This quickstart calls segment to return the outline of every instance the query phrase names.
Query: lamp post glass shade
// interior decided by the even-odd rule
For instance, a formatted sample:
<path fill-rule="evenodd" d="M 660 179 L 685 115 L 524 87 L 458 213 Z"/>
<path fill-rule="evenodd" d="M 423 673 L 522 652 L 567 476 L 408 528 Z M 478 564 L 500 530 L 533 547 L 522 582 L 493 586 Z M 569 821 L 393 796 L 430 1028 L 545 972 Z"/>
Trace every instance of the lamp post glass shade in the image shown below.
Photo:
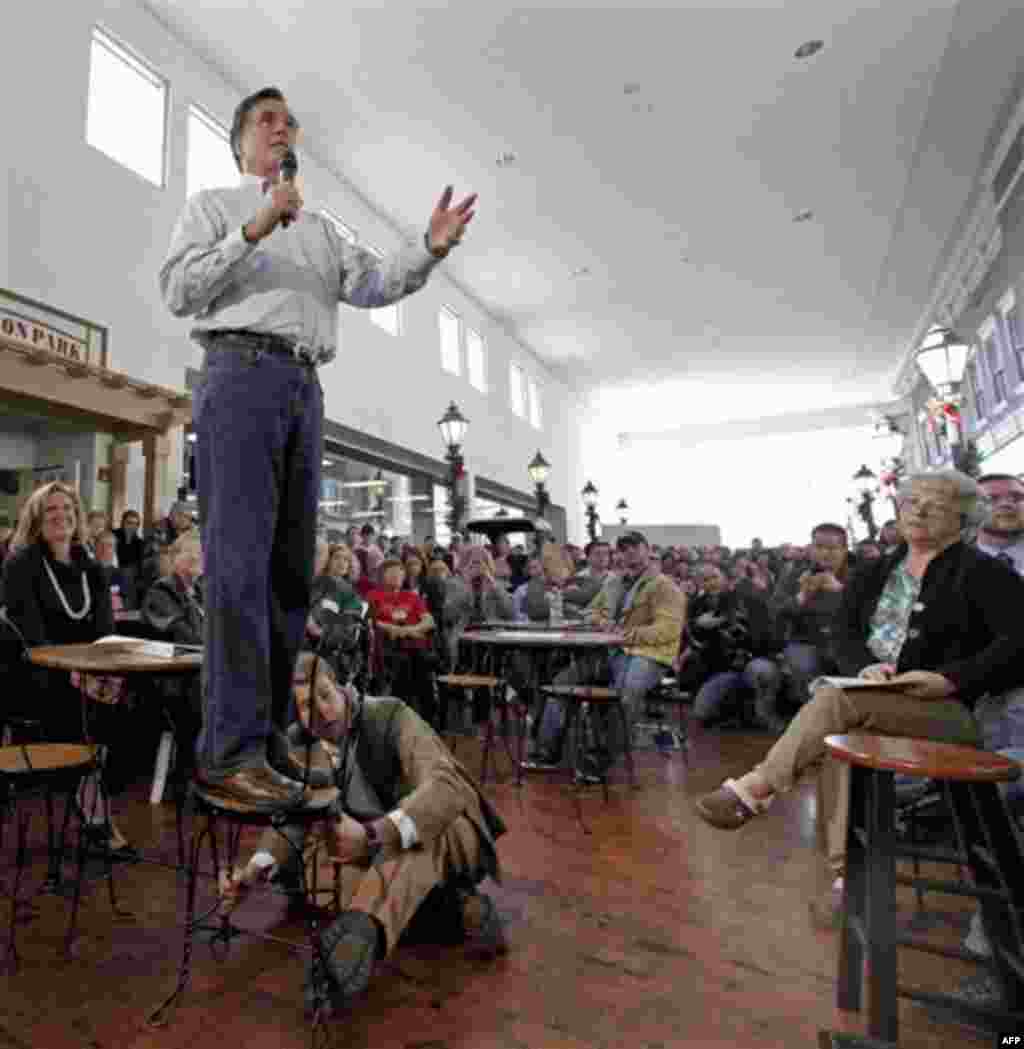
<path fill-rule="evenodd" d="M 942 395 L 949 395 L 957 391 L 962 380 L 970 347 L 960 341 L 949 329 L 933 328 L 925 338 L 916 354 L 916 362 L 930 384 Z"/>
<path fill-rule="evenodd" d="M 462 446 L 469 422 L 461 413 L 453 401 L 451 402 L 445 414 L 438 422 L 438 426 L 441 432 L 446 448 L 450 450 Z"/>
<path fill-rule="evenodd" d="M 591 481 L 587 481 L 581 493 L 585 506 L 589 509 L 596 507 L 599 492 L 597 488 Z"/>
<path fill-rule="evenodd" d="M 540 486 L 544 485 L 550 473 L 550 464 L 546 461 L 538 450 L 535 456 L 528 466 L 528 472 L 530 477 L 534 484 Z"/>

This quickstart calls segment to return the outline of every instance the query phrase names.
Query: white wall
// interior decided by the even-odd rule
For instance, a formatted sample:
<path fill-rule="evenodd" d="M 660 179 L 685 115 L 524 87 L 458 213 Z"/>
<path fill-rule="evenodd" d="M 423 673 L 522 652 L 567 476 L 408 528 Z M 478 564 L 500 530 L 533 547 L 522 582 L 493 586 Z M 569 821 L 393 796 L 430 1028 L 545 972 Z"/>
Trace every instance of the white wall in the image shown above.
<path fill-rule="evenodd" d="M 8 251 L 0 254 L 0 285 L 111 327 L 111 367 L 160 384 L 183 389 L 185 368 L 199 362 L 186 323 L 170 316 L 159 299 L 156 276 L 185 196 L 187 106 L 195 100 L 226 124 L 241 94 L 181 44 L 135 0 L 39 0 L 18 10 L 17 47 L 7 47 L 0 69 L 0 93 L 11 102 L 7 115 L 8 199 L 0 208 L 8 223 Z M 426 288 L 403 304 L 404 335 L 393 339 L 354 309 L 343 316 L 341 358 L 323 372 L 327 417 L 440 459 L 443 454 L 436 422 L 453 398 L 472 423 L 466 446 L 467 462 L 477 473 L 528 492 L 526 465 L 539 446 L 554 467 L 550 483 L 554 501 L 568 506 L 571 534 L 580 534 L 578 403 L 568 390 L 437 271 Z M 90 32 L 98 21 L 154 64 L 171 83 L 167 186 L 159 189 L 85 144 Z M 487 339 L 490 395 L 479 395 L 467 381 L 442 372 L 436 316 L 442 301 L 453 307 Z M 303 154 L 301 164 L 307 207 L 329 206 L 368 241 L 384 251 L 399 245 L 398 235 L 319 164 Z M 544 425 L 540 433 L 509 409 L 508 364 L 513 357 L 540 383 Z M 46 90 L 39 82 L 39 55 L 46 55 Z M 435 187 L 424 187 L 424 200 L 433 200 Z M 178 484 L 176 465 L 169 484 Z"/>

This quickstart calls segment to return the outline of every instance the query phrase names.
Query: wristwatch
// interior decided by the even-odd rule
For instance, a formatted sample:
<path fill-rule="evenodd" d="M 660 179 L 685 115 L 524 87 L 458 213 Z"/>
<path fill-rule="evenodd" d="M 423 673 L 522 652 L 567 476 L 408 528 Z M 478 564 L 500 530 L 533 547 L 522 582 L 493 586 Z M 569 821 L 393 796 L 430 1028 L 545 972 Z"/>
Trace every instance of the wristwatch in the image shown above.
<path fill-rule="evenodd" d="M 378 834 L 374 822 L 369 822 L 363 825 L 366 836 L 367 844 L 367 854 L 366 859 L 371 866 L 377 862 L 384 847 L 384 843 Z"/>

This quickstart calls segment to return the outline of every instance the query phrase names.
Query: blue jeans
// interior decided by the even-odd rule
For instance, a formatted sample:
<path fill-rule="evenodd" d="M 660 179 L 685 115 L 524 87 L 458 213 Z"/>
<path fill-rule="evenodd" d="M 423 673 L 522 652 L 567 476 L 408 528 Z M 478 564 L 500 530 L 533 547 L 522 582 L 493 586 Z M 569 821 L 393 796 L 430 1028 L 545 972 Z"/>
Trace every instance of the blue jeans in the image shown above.
<path fill-rule="evenodd" d="M 200 769 L 223 774 L 263 763 L 271 726 L 284 728 L 291 712 L 291 679 L 304 634 L 309 605 L 321 473 L 323 396 L 315 370 L 290 359 L 267 354 L 240 341 L 210 345 L 202 339 L 206 351 L 201 384 L 194 401 L 194 423 L 197 436 L 196 463 L 205 575 L 204 720 L 196 751 Z"/>
<path fill-rule="evenodd" d="M 704 725 L 724 718 L 731 708 L 741 707 L 744 699 L 752 694 L 755 699 L 755 712 L 759 719 L 770 724 L 776 719 L 775 698 L 778 692 L 779 670 L 772 660 L 764 658 L 751 659 L 742 671 L 727 671 L 713 675 L 698 691 L 693 710 L 694 717 Z"/>
<path fill-rule="evenodd" d="M 624 708 L 631 724 L 647 693 L 661 681 L 670 668 L 656 661 L 640 656 L 630 656 L 620 650 L 610 656 L 608 678 L 610 686 L 621 691 Z M 551 751 L 560 747 L 566 719 L 566 704 L 550 697 L 545 706 L 537 742 L 542 749 Z M 560 673 L 555 679 L 555 684 L 562 685 L 589 684 L 603 684 L 594 679 L 595 663 L 584 658 Z M 613 717 L 608 726 L 611 737 L 609 741 L 612 746 L 621 746 L 621 728 Z"/>

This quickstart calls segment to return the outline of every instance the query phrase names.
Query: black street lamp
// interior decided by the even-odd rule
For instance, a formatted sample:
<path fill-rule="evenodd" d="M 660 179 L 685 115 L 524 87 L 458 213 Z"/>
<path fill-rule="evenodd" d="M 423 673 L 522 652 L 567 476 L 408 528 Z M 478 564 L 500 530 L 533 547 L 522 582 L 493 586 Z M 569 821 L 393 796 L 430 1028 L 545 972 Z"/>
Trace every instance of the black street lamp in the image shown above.
<path fill-rule="evenodd" d="M 597 537 L 597 529 L 600 518 L 597 509 L 597 503 L 599 492 L 596 486 L 588 480 L 581 492 L 582 497 L 586 508 L 587 530 L 590 542 L 594 542 Z"/>
<path fill-rule="evenodd" d="M 626 515 L 629 509 L 628 505 L 625 499 L 623 498 L 618 501 L 615 508 L 620 517 L 620 525 L 624 526 L 628 523 Z"/>
<path fill-rule="evenodd" d="M 862 464 L 852 479 L 855 496 L 850 501 L 867 529 L 869 539 L 874 541 L 878 533 L 878 527 L 874 518 L 873 507 L 877 491 L 877 476 L 866 464 Z"/>
<path fill-rule="evenodd" d="M 461 414 L 453 400 L 438 424 L 446 450 L 446 457 L 449 467 L 449 511 L 447 517 L 447 523 L 452 534 L 458 531 L 465 509 L 466 499 L 458 489 L 464 474 L 464 462 L 461 447 L 470 422 Z"/>
<path fill-rule="evenodd" d="M 528 466 L 528 473 L 535 486 L 538 517 L 544 517 L 546 509 L 550 501 L 545 483 L 550 473 L 550 464 L 546 461 L 538 450 L 535 456 Z"/>

